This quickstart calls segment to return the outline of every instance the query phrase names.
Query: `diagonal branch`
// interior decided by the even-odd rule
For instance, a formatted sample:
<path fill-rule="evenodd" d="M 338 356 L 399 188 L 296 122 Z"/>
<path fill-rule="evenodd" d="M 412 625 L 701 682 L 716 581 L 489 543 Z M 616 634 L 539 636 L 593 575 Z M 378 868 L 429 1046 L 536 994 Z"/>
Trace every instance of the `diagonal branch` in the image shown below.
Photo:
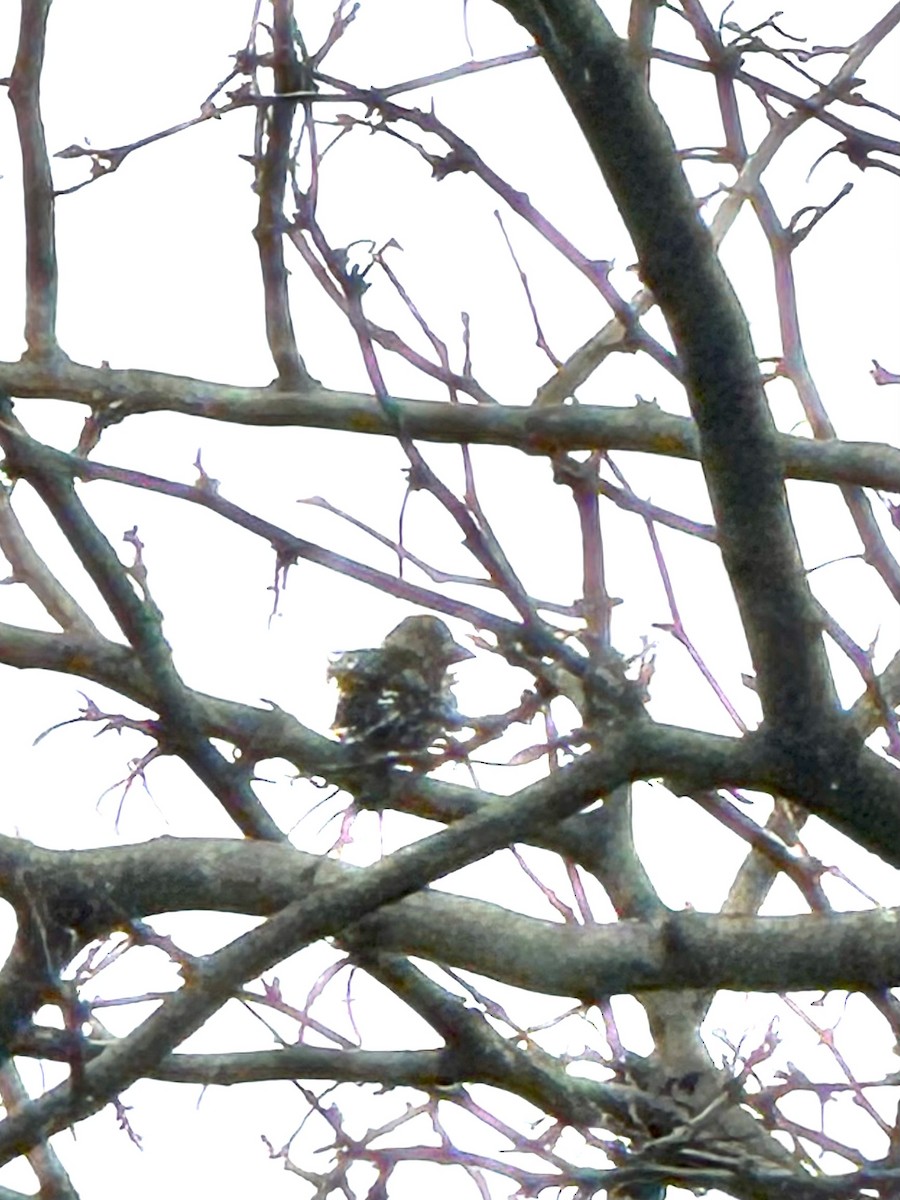
<path fill-rule="evenodd" d="M 585 757 L 508 799 L 500 800 L 452 827 L 398 851 L 356 875 L 324 887 L 317 886 L 315 867 L 304 875 L 309 895 L 291 904 L 266 923 L 205 958 L 189 985 L 174 993 L 134 1031 L 85 1067 L 83 1085 L 76 1093 L 68 1083 L 48 1091 L 26 1109 L 0 1122 L 0 1164 L 7 1162 L 37 1141 L 101 1109 L 111 1098 L 145 1074 L 217 1011 L 240 983 L 256 977 L 286 957 L 325 936 L 332 935 L 381 906 L 398 899 L 514 841 L 575 813 L 624 780 L 633 749 L 625 739 L 611 737 L 608 749 Z"/>
<path fill-rule="evenodd" d="M 634 242 L 644 280 L 653 291 L 667 321 L 683 365 L 683 377 L 698 434 L 700 454 L 719 533 L 722 556 L 734 590 L 758 676 L 760 701 L 774 736 L 792 747 L 810 749 L 834 716 L 836 696 L 788 510 L 776 431 L 768 409 L 746 320 L 700 217 L 670 134 L 622 43 L 592 0 L 542 0 L 538 4 L 500 1 L 533 34 L 601 169 Z"/>
<path fill-rule="evenodd" d="M 373 395 L 317 386 L 302 392 L 230 385 L 148 370 L 93 368 L 70 362 L 48 366 L 27 362 L 0 362 L 0 390 L 15 397 L 62 400 L 90 406 L 94 428 L 114 425 L 133 415 L 154 412 L 173 412 L 248 426 L 322 428 L 394 438 L 395 428 Z M 694 422 L 643 401 L 629 408 L 592 405 L 539 407 L 455 404 L 390 397 L 409 436 L 421 441 L 509 446 L 531 455 L 551 455 L 570 450 L 630 450 L 691 461 L 699 459 L 699 443 Z M 786 477 L 834 483 L 851 483 L 900 493 L 900 449 L 877 442 L 821 441 L 776 432 L 773 444 Z"/>
<path fill-rule="evenodd" d="M 59 464 L 65 457 L 28 437 L 14 417 L 7 400 L 0 409 L 0 441 L 6 453 L 6 471 L 27 478 L 47 506 L 137 654 L 154 691 L 153 706 L 162 716 L 163 747 L 177 752 L 206 785 L 246 836 L 279 840 L 284 836 L 252 791 L 249 780 L 241 765 L 229 763 L 198 729 L 190 696 L 174 666 L 171 649 L 163 634 L 161 616 L 145 587 L 141 597 L 109 542 L 94 523 L 75 492 L 72 474 Z"/>

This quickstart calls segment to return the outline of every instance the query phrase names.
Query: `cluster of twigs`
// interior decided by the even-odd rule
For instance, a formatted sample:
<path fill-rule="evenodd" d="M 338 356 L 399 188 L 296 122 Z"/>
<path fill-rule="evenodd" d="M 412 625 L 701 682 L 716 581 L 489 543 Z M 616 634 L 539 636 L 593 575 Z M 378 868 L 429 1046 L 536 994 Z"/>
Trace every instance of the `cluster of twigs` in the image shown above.
<path fill-rule="evenodd" d="M 846 107 L 886 114 L 862 89 L 861 66 L 900 21 L 900 4 L 850 46 L 806 48 L 771 19 L 749 29 L 711 21 L 700 0 L 632 0 L 628 41 L 618 39 L 592 0 L 500 0 L 534 42 L 527 49 L 383 87 L 359 87 L 324 71 L 325 58 L 351 31 L 357 8 L 342 0 L 319 49 L 307 47 L 290 0 L 273 0 L 271 24 L 257 12 L 230 74 L 204 98 L 198 115 L 121 147 L 66 147 L 56 157 L 89 160 L 85 188 L 130 165 L 142 147 L 249 108 L 257 115 L 251 153 L 266 331 L 276 381 L 258 389 L 73 362 L 57 340 L 56 192 L 38 104 L 49 0 L 23 0 L 19 47 L 8 85 L 22 150 L 26 245 L 26 353 L 0 366 L 0 434 L 7 482 L 0 497 L 0 548 L 59 631 L 0 624 L 0 662 L 78 675 L 151 710 L 152 719 L 105 711 L 88 697 L 78 720 L 149 737 L 151 748 L 128 768 L 127 787 L 161 755 L 179 756 L 231 818 L 245 840 L 178 840 L 99 850 L 46 851 L 12 836 L 0 837 L 0 893 L 17 909 L 18 939 L 1 973 L 0 1164 L 27 1153 L 45 1196 L 76 1194 L 47 1138 L 112 1103 L 135 1139 L 118 1096 L 141 1077 L 200 1084 L 292 1079 L 332 1156 L 321 1170 L 287 1145 L 271 1150 L 321 1195 L 357 1195 L 363 1167 L 370 1197 L 385 1196 L 409 1161 L 459 1167 L 483 1197 L 493 1176 L 513 1181 L 522 1196 L 571 1187 L 576 1196 L 657 1197 L 670 1185 L 747 1197 L 896 1196 L 898 1130 L 870 1097 L 892 1078 L 856 1079 L 827 1026 L 787 999 L 843 1072 L 840 1082 L 810 1080 L 793 1067 L 778 1074 L 776 1031 L 714 1062 L 699 1033 L 716 990 L 856 989 L 899 1037 L 896 912 L 834 913 L 824 883 L 836 870 L 806 851 L 801 834 L 810 811 L 893 865 L 900 867 L 899 658 L 884 668 L 813 598 L 786 502 L 785 478 L 815 479 L 839 487 L 867 564 L 900 603 L 900 567 L 890 547 L 900 488 L 900 451 L 838 441 L 803 354 L 793 256 L 851 191 L 781 218 L 763 174 L 797 129 L 816 121 L 840 138 L 829 148 L 857 169 L 899 173 L 900 144 L 845 119 Z M 258 763 L 286 759 L 302 777 L 352 791 L 355 777 L 346 748 L 282 711 L 204 696 L 183 681 L 134 529 L 126 564 L 88 511 L 79 485 L 101 480 L 201 506 L 273 547 L 275 607 L 290 566 L 303 560 L 479 630 L 478 645 L 528 673 L 533 683 L 505 715 L 476 718 L 463 758 L 540 716 L 544 730 L 512 763 L 547 768 L 509 797 L 413 772 L 399 774 L 390 806 L 441 823 L 440 830 L 361 869 L 295 849 L 256 792 Z M 462 365 L 396 269 L 395 242 L 333 245 L 320 215 L 320 179 L 336 146 L 363 135 L 390 138 L 424 161 L 436 181 L 466 173 L 588 281 L 607 320 L 582 346 L 554 350 L 541 317 L 543 301 L 499 212 L 497 218 L 549 373 L 526 406 L 503 406 L 475 376 L 468 318 L 462 318 Z M 473 560 L 470 574 L 449 573 L 371 523 L 319 496 L 309 501 L 396 554 L 395 573 L 353 560 L 233 503 L 200 463 L 190 485 L 97 461 L 107 428 L 160 410 L 246 425 L 313 426 L 396 440 L 407 458 L 408 493 L 427 492 L 443 509 Z M 629 229 L 643 286 L 630 297 L 614 286 L 612 262 L 588 257 L 436 113 L 400 102 L 405 94 L 541 57 L 571 109 Z M 652 719 L 653 650 L 626 657 L 616 645 L 604 529 L 605 501 L 640 518 L 669 610 L 655 629 L 683 647 L 737 732 L 730 738 Z M 530 592 L 480 498 L 469 444 L 503 445 L 548 460 L 554 483 L 570 492 L 581 543 L 581 592 L 573 604 Z M 672 913 L 661 900 L 633 844 L 630 784 L 659 779 L 747 844 L 722 914 Z M 762 721 L 755 731 L 705 661 L 678 603 L 661 528 L 717 547 L 746 633 Z M 427 886 L 516 842 L 559 854 L 575 905 L 515 856 L 560 920 L 555 925 Z M 366 1050 L 312 1011 L 348 970 L 378 982 L 441 1037 L 441 1049 Z M 289 263 L 300 261 L 353 332 L 371 389 L 363 394 L 326 387 L 310 375 L 293 321 Z M 745 206 L 751 207 L 770 253 L 782 349 L 764 372 L 716 252 Z M 184 986 L 128 998 L 160 1004 L 124 1038 L 110 1036 L 87 989 L 126 952 L 151 946 L 177 964 Z M 722 145 L 676 149 L 646 89 L 656 60 L 710 76 L 723 126 Z M 37 492 L 115 621 L 123 641 L 109 640 L 34 549 L 15 512 L 18 480 Z M 715 520 L 703 522 L 641 496 L 614 453 L 622 449 L 700 461 Z M 579 402 L 578 391 L 621 354 L 645 356 L 685 391 L 689 419 L 642 400 L 624 409 Z M 153 912 L 202 909 L 255 914 L 263 923 L 202 959 L 189 955 L 145 921 Z M 176 1048 L 234 997 L 267 1021 L 275 1049 L 212 1055 L 176 1054 Z M 889 1146 L 873 1161 L 835 1131 L 788 1118 L 785 1100 L 807 1093 L 823 1104 L 846 1092 Z M 415 1089 L 426 1096 L 354 1139 L 338 1105 L 310 1081 Z M 18 396 L 89 405 L 90 414 L 71 454 L 33 438 L 11 406 Z M 461 971 L 579 1002 L 544 1025 L 523 1023 Z M 340 956 L 299 1004 L 274 983 L 247 986 L 324 938 Z M 694 159 L 726 165 L 732 177 L 704 226 L 681 164 Z M 625 993 L 641 998 L 656 1046 L 648 1058 L 628 1052 L 609 997 Z M 392 395 L 381 365 L 389 352 L 447 391 L 440 404 Z M 775 379 L 791 383 L 812 439 L 776 431 L 764 390 Z M 20 1085 L 13 1055 L 67 1062 L 68 1080 L 32 1099 Z M 810 914 L 776 919 L 757 916 L 779 872 L 796 884 Z M 375 279 L 402 303 L 413 333 L 408 337 L 373 320 L 368 294 Z M 678 55 L 655 44 L 660 7 L 689 27 L 703 56 Z M 528 1102 L 544 1119 L 535 1132 L 480 1101 L 479 1084 Z M 457 493 L 429 463 L 423 442 L 458 442 L 465 484 Z M 857 702 L 840 706 L 823 632 L 859 673 Z M 512 1155 L 470 1149 L 451 1130 L 459 1113 L 512 1148 Z M 739 97 L 752 96 L 768 119 L 767 135 L 750 145 Z M 619 920 L 601 924 L 585 883 L 600 882 Z M 744 801 L 751 790 L 775 798 L 769 819 L 759 824 Z M 64 1014 L 62 1031 L 34 1024 L 35 1011 L 49 1001 Z M 764 77 L 773 64 L 795 74 L 796 93 Z M 814 1153 L 835 1154 L 850 1172 L 826 1174 Z M 578 1054 L 559 1048 L 576 1028 L 588 1043 Z M 276 1034 L 275 1015 L 296 1023 L 296 1041 Z M 824 83 L 815 72 L 825 54 L 841 63 Z M 671 342 L 650 332 L 658 305 Z M 560 699 L 579 715 L 561 730 Z M 876 363 L 877 384 L 898 382 Z"/>

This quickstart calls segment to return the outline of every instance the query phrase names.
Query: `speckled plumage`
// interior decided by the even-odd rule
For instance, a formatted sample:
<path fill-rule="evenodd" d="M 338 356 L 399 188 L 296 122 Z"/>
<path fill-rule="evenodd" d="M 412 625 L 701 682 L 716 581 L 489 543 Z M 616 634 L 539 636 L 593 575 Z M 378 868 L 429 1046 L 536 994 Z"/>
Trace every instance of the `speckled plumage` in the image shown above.
<path fill-rule="evenodd" d="M 327 673 L 338 683 L 340 695 L 332 727 L 342 741 L 359 746 L 367 755 L 418 764 L 434 742 L 460 723 L 447 668 L 473 655 L 454 641 L 444 622 L 430 615 L 409 616 L 387 635 L 381 647 L 349 651 L 336 656 Z"/>

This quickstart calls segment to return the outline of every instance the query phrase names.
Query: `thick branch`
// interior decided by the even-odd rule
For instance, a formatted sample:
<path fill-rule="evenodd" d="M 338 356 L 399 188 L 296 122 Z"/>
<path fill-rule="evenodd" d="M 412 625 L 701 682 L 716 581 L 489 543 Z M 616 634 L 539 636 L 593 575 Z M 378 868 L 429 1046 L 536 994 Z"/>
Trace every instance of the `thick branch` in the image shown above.
<path fill-rule="evenodd" d="M 600 995 L 689 988 L 776 991 L 895 986 L 900 980 L 900 909 L 761 918 L 667 911 L 659 919 L 595 925 L 564 924 L 525 916 L 493 903 L 425 889 L 363 918 L 352 930 L 350 947 L 372 953 L 411 955 L 473 972 L 531 991 L 595 1001 Z M 47 920 L 70 921 L 80 912 L 78 934 L 85 940 L 105 936 L 114 929 L 161 912 L 208 911 L 270 916 L 306 898 L 314 874 L 317 889 L 348 888 L 366 870 L 276 844 L 220 839 L 160 839 L 147 843 L 79 851 L 46 850 L 14 838 L 0 838 L 2 896 L 20 907 L 27 889 L 40 891 Z"/>
<path fill-rule="evenodd" d="M 109 1099 L 142 1076 L 215 1013 L 238 985 L 267 971 L 279 961 L 323 937 L 336 934 L 380 906 L 399 899 L 505 845 L 578 811 L 622 781 L 631 748 L 625 740 L 611 736 L 609 748 L 585 757 L 506 800 L 500 800 L 452 827 L 392 854 L 352 876 L 319 888 L 315 869 L 304 876 L 307 894 L 264 923 L 204 960 L 187 985 L 171 995 L 145 1022 L 120 1042 L 106 1048 L 98 1060 L 85 1067 L 83 1087 L 76 1094 L 68 1084 L 52 1089 L 21 1113 L 0 1122 L 0 1163 L 6 1163 L 38 1140 L 98 1111 Z"/>
<path fill-rule="evenodd" d="M 787 507 L 776 432 L 767 404 L 746 320 L 716 253 L 709 232 L 702 224 L 670 133 L 621 41 L 593 0 L 541 0 L 540 4 L 500 1 L 534 36 L 599 165 L 637 249 L 642 276 L 655 295 L 667 321 L 684 368 L 684 380 L 699 436 L 701 458 L 717 523 L 723 559 L 734 589 L 757 672 L 760 698 L 766 719 L 785 744 L 807 747 L 827 726 L 836 706 L 835 692 Z"/>
<path fill-rule="evenodd" d="M 100 425 L 112 425 L 135 413 L 171 412 L 251 426 L 310 427 L 395 438 L 396 430 L 373 395 L 314 386 L 305 392 L 234 386 L 153 371 L 94 368 L 72 363 L 50 369 L 36 364 L 0 362 L 0 389 L 15 397 L 45 399 L 49 397 L 91 406 Z M 588 405 L 542 408 L 444 403 L 391 397 L 408 436 L 420 441 L 510 446 L 538 456 L 573 450 L 630 450 L 695 461 L 700 457 L 694 421 L 661 410 L 650 402 L 627 407 Z M 886 444 L 836 441 L 819 442 L 785 434 L 775 434 L 776 453 L 788 478 L 857 484 L 900 493 L 900 450 Z"/>
<path fill-rule="evenodd" d="M 817 774 L 817 764 L 782 760 L 779 751 L 758 737 L 738 739 L 657 724 L 647 720 L 631 731 L 627 776 L 629 780 L 663 778 L 672 789 L 686 794 L 721 786 L 755 788 L 797 800 L 887 861 L 900 866 L 900 771 L 873 752 L 859 745 L 828 778 Z M 252 759 L 283 758 L 293 763 L 302 774 L 318 775 L 340 784 L 350 766 L 345 747 L 308 729 L 283 710 L 265 710 L 186 690 L 196 728 L 208 736 L 229 740 Z M 153 688 L 130 650 L 100 639 L 34 631 L 0 624 L 0 661 L 18 667 L 57 670 L 90 678 L 152 708 L 155 703 Z M 436 781 L 418 780 L 415 789 L 434 796 L 432 816 L 452 821 L 439 798 L 449 792 L 464 794 L 474 802 L 484 794 L 472 789 L 454 789 Z M 455 819 L 472 810 L 462 805 Z M 852 717 L 846 725 L 855 729 Z"/>

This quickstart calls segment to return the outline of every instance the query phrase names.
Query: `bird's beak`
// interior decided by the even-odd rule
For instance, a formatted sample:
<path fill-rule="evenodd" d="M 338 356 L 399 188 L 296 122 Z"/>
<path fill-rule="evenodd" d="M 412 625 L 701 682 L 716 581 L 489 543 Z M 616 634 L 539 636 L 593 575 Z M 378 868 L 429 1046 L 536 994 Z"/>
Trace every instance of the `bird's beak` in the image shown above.
<path fill-rule="evenodd" d="M 461 645 L 454 643 L 452 651 L 452 655 L 449 659 L 450 664 L 458 663 L 475 657 L 474 653 Z"/>

